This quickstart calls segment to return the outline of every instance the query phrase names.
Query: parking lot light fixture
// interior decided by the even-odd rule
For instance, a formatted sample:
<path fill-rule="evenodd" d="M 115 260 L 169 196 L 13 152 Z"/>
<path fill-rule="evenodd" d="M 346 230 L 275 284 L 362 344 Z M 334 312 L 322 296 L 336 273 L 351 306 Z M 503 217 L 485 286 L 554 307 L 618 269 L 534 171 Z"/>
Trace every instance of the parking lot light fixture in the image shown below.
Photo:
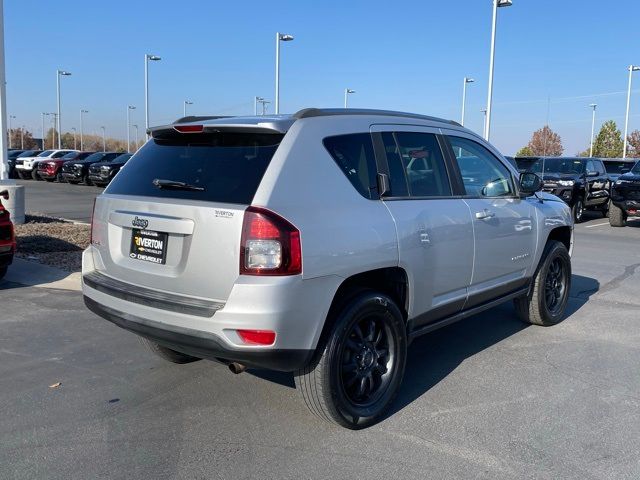
<path fill-rule="evenodd" d="M 184 100 L 183 105 L 183 116 L 186 117 L 187 115 L 187 105 L 193 105 L 193 102 L 188 100 Z"/>
<path fill-rule="evenodd" d="M 61 76 L 71 76 L 71 72 L 57 69 L 57 111 L 56 124 L 56 128 L 58 132 L 58 149 L 61 149 L 61 102 L 60 79 Z"/>
<path fill-rule="evenodd" d="M 628 87 L 626 108 L 625 121 L 624 135 L 623 140 L 623 158 L 626 158 L 627 148 L 628 140 L 627 142 L 628 129 L 628 125 L 630 109 L 630 104 L 632 81 L 632 76 L 634 71 L 640 71 L 640 66 L 634 65 L 629 65 L 628 69 L 629 73 L 628 80 Z"/>
<path fill-rule="evenodd" d="M 589 156 L 593 158 L 593 151 L 594 135 L 595 119 L 595 115 L 597 104 L 593 103 L 588 106 L 593 109 L 592 110 L 592 123 L 591 127 L 590 148 L 590 152 Z"/>
<path fill-rule="evenodd" d="M 149 54 L 145 54 L 144 77 L 145 75 L 145 131 L 148 131 L 149 127 L 149 112 L 148 83 L 148 65 L 149 61 L 160 61 L 161 57 L 155 55 Z"/>
<path fill-rule="evenodd" d="M 257 101 L 259 102 L 262 106 L 261 114 L 263 117 L 266 113 L 266 106 L 271 103 L 270 101 L 263 99 Z"/>
<path fill-rule="evenodd" d="M 24 132 L 26 128 L 25 125 L 23 125 L 20 130 L 21 136 L 21 149 L 24 150 Z"/>
<path fill-rule="evenodd" d="M 106 131 L 105 126 L 101 126 L 103 143 L 103 152 L 106 152 Z"/>
<path fill-rule="evenodd" d="M 463 127 L 464 125 L 465 112 L 466 96 L 466 90 L 467 84 L 475 82 L 473 78 L 464 77 L 463 82 L 463 88 L 462 103 L 461 124 Z"/>
<path fill-rule="evenodd" d="M 355 90 L 349 89 L 350 88 L 345 88 L 344 93 L 344 107 L 345 109 L 348 108 L 348 95 L 351 94 L 356 93 Z"/>
<path fill-rule="evenodd" d="M 275 113 L 279 115 L 279 94 L 280 72 L 280 43 L 283 42 L 293 41 L 294 37 L 289 34 L 282 34 L 277 31 L 276 38 L 276 64 L 275 87 Z"/>
<path fill-rule="evenodd" d="M 492 30 L 491 35 L 490 55 L 489 72 L 486 120 L 484 131 L 484 137 L 489 142 L 490 134 L 492 106 L 493 83 L 495 48 L 495 44 L 497 20 L 498 8 L 504 7 L 508 7 L 512 5 L 512 0 L 493 0 Z"/>
<path fill-rule="evenodd" d="M 135 106 L 129 105 L 128 104 L 127 111 L 127 122 L 126 126 L 127 134 L 127 153 L 131 152 L 130 151 L 130 114 L 131 110 L 135 110 L 136 108 Z"/>
<path fill-rule="evenodd" d="M 89 111 L 87 110 L 81 109 L 80 112 L 80 144 L 81 150 L 84 150 L 83 145 L 83 116 L 85 113 L 89 113 Z"/>
<path fill-rule="evenodd" d="M 257 110 L 258 103 L 264 100 L 264 98 L 263 97 L 255 96 L 254 99 L 254 116 L 256 116 L 258 115 Z"/>
<path fill-rule="evenodd" d="M 75 127 L 74 127 L 70 129 L 73 131 L 74 141 L 74 150 L 77 150 L 77 131 Z"/>

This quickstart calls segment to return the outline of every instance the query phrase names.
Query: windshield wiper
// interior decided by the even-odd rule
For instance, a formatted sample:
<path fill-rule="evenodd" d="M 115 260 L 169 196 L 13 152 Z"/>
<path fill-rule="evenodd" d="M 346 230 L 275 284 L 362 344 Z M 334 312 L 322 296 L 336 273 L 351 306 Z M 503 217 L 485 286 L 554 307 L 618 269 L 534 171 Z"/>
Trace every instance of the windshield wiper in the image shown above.
<path fill-rule="evenodd" d="M 204 187 L 188 184 L 184 182 L 162 179 L 154 179 L 152 183 L 155 186 L 161 189 L 173 189 L 180 190 L 201 191 L 205 191 Z"/>

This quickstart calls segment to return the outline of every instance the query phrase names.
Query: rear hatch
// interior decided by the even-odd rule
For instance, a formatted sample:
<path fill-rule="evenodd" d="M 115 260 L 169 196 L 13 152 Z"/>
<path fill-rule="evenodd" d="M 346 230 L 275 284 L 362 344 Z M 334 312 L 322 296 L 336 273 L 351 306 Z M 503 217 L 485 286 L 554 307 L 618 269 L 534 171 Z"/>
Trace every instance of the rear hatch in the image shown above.
<path fill-rule="evenodd" d="M 240 246 L 244 211 L 251 202 L 261 180 L 284 134 L 266 130 L 262 132 L 223 131 L 180 133 L 171 128 L 154 132 L 154 136 L 126 165 L 96 202 L 94 217 L 93 242 L 100 254 L 95 260 L 97 269 L 108 276 L 127 283 L 175 294 L 221 301 L 226 300 L 239 274 Z"/>

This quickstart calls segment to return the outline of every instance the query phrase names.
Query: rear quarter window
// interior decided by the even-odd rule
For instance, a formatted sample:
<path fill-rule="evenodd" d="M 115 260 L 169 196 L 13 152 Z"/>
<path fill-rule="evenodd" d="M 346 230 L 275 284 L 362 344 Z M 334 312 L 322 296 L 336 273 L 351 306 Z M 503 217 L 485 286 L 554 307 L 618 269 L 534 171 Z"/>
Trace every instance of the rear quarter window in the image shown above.
<path fill-rule="evenodd" d="M 283 137 L 283 134 L 265 133 L 216 132 L 212 133 L 163 135 L 162 138 L 155 138 L 146 143 L 127 163 L 126 169 L 111 182 L 104 193 L 195 200 L 249 205 L 251 203 L 263 176 L 271 160 Z M 158 188 L 153 183 L 155 179 L 183 182 L 204 189 L 200 191 L 178 189 Z"/>
<path fill-rule="evenodd" d="M 373 199 L 378 197 L 376 174 L 377 172 L 371 135 L 368 133 L 359 133 L 328 137 L 323 140 L 323 144 L 340 169 L 357 191 L 364 197 L 368 199 Z"/>

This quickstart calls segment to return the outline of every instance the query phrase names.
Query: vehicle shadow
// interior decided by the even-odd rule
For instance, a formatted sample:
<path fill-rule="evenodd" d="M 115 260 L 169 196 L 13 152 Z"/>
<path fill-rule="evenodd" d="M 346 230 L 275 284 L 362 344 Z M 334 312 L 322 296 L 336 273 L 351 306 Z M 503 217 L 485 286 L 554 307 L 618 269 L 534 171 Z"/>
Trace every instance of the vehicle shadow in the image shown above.
<path fill-rule="evenodd" d="M 520 322 L 510 301 L 502 305 L 436 331 L 414 340 L 409 349 L 407 363 L 403 384 L 397 398 L 387 416 L 391 416 L 414 401 L 442 380 L 467 358 L 531 326 Z M 566 317 L 573 315 L 588 302 L 590 297 L 599 290 L 600 284 L 596 279 L 573 274 L 570 298 L 566 312 Z M 291 388 L 296 387 L 291 373 L 269 371 L 265 370 L 249 369 L 247 373 L 267 381 Z"/>
<path fill-rule="evenodd" d="M 531 326 L 519 321 L 511 301 L 502 305 L 426 335 L 415 340 L 409 350 L 405 374 L 402 387 L 387 416 L 392 416 L 410 404 L 445 378 L 452 372 L 466 359 L 482 351 Z M 590 297 L 599 290 L 599 282 L 595 279 L 573 274 L 571 291 L 565 318 L 574 314 L 588 302 Z M 545 328 L 535 326 L 532 328 Z"/>

